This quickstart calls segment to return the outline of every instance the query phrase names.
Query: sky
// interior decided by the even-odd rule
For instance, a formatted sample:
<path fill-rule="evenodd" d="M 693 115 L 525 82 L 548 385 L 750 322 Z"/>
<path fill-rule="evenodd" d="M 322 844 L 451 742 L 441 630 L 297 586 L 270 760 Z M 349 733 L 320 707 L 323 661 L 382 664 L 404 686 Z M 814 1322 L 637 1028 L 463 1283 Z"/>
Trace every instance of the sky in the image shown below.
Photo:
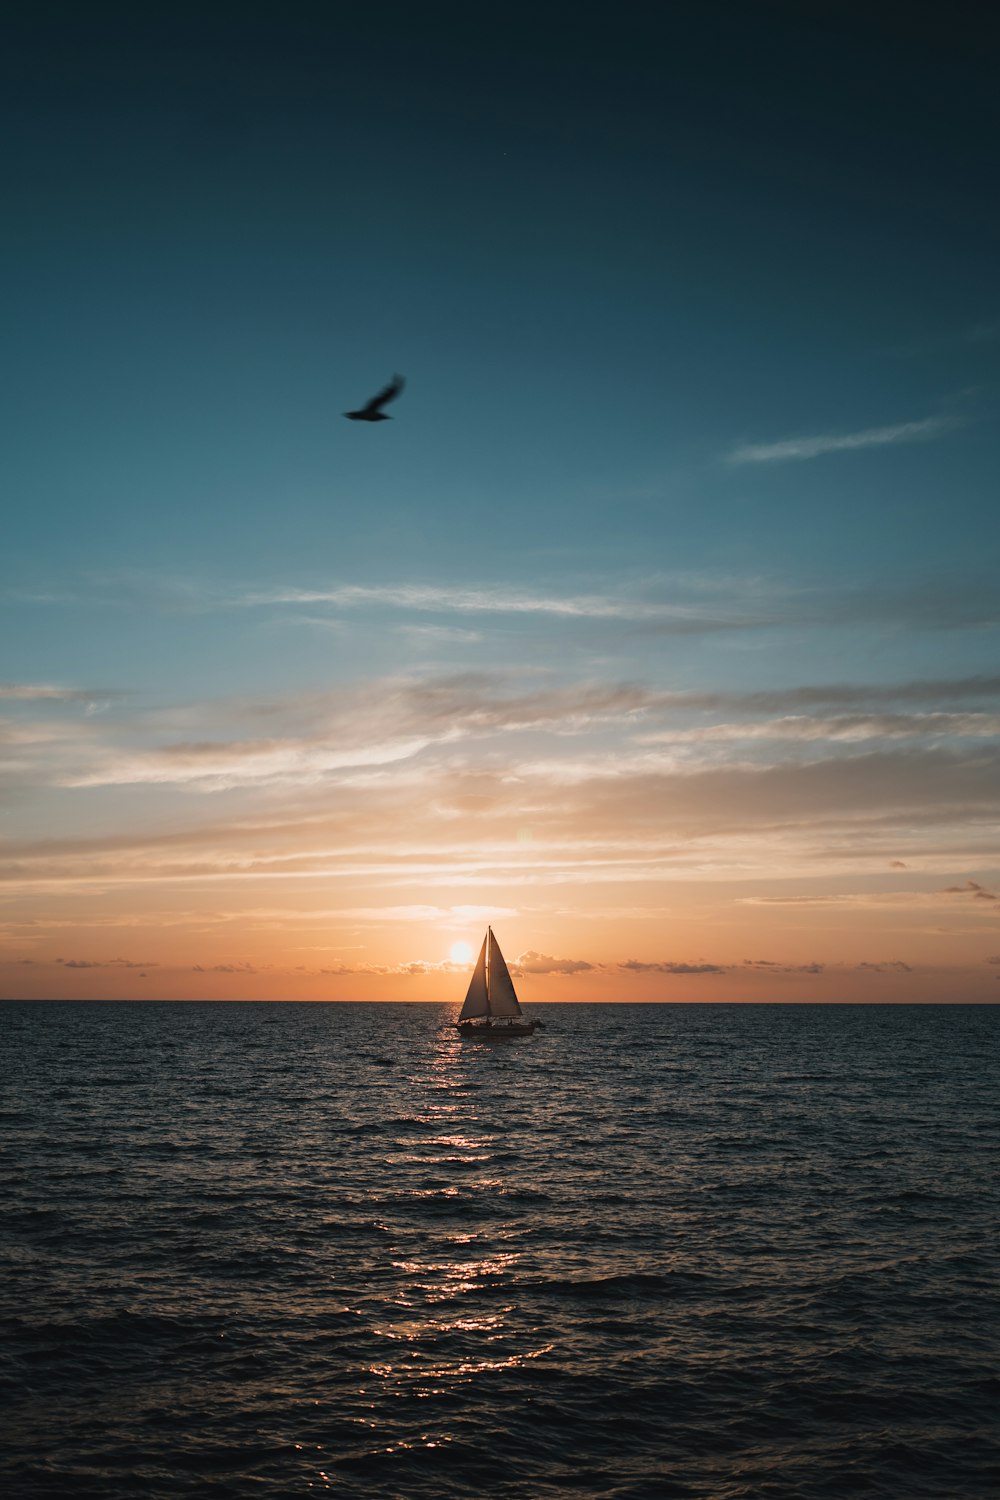
<path fill-rule="evenodd" d="M 525 1001 L 997 1001 L 1000 976 L 1000 685 L 996 420 L 1000 374 L 997 50 L 976 10 L 821 3 L 332 7 L 327 4 L 43 4 L 7 17 L 0 54 L 4 128 L 4 531 L 0 595 L 0 996 L 39 998 L 460 1000 L 486 925 L 492 923 Z M 343 420 L 399 371 L 408 383 L 383 424 Z"/>

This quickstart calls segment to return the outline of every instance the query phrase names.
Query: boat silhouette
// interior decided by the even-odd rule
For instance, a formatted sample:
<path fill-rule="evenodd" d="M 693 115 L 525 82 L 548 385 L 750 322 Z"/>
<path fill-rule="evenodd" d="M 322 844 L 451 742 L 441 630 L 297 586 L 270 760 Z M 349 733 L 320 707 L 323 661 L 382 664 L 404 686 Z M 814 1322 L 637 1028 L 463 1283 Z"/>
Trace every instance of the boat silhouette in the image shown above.
<path fill-rule="evenodd" d="M 524 1017 L 505 960 L 490 927 L 488 928 L 456 1026 L 461 1036 L 474 1039 L 502 1039 L 530 1035 L 543 1024 Z"/>

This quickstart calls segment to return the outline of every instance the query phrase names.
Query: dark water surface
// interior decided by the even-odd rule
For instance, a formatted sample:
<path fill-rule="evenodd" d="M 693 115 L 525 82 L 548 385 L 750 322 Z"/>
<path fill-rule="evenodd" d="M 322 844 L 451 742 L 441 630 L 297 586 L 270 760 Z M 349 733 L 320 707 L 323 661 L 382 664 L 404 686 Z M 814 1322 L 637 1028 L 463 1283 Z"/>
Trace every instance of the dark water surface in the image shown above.
<path fill-rule="evenodd" d="M 1000 1011 L 993 1007 L 538 1006 L 550 1029 L 522 1042 L 466 1043 L 447 1028 L 452 1006 L 50 1003 L 2 1005 L 2 1488 L 13 1497 L 297 1496 L 323 1490 L 354 1497 L 722 1497 L 993 1496 L 1000 1490 L 997 1232 Z"/>

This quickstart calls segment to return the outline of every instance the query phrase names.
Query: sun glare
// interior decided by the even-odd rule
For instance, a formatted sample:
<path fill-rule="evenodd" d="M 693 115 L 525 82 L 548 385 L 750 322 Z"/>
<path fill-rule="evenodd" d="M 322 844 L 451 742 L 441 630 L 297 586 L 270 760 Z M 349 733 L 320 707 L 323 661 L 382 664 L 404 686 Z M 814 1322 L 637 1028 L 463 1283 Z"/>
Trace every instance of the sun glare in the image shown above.
<path fill-rule="evenodd" d="M 450 959 L 453 963 L 460 964 L 468 963 L 472 958 L 472 951 L 470 946 L 465 942 L 459 941 L 451 945 L 450 952 Z"/>

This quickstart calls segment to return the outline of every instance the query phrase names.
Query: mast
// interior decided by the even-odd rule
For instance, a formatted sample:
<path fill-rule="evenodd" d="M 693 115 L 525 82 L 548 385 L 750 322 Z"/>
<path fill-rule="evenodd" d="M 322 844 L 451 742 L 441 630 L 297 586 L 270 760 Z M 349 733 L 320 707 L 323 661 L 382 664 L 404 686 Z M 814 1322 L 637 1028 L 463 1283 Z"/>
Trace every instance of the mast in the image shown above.
<path fill-rule="evenodd" d="M 488 925 L 487 940 L 487 949 L 485 973 L 486 997 L 486 1007 L 487 1015 L 491 1015 L 490 994 L 491 977 L 492 965 L 492 955 L 493 939 L 492 928 Z"/>

